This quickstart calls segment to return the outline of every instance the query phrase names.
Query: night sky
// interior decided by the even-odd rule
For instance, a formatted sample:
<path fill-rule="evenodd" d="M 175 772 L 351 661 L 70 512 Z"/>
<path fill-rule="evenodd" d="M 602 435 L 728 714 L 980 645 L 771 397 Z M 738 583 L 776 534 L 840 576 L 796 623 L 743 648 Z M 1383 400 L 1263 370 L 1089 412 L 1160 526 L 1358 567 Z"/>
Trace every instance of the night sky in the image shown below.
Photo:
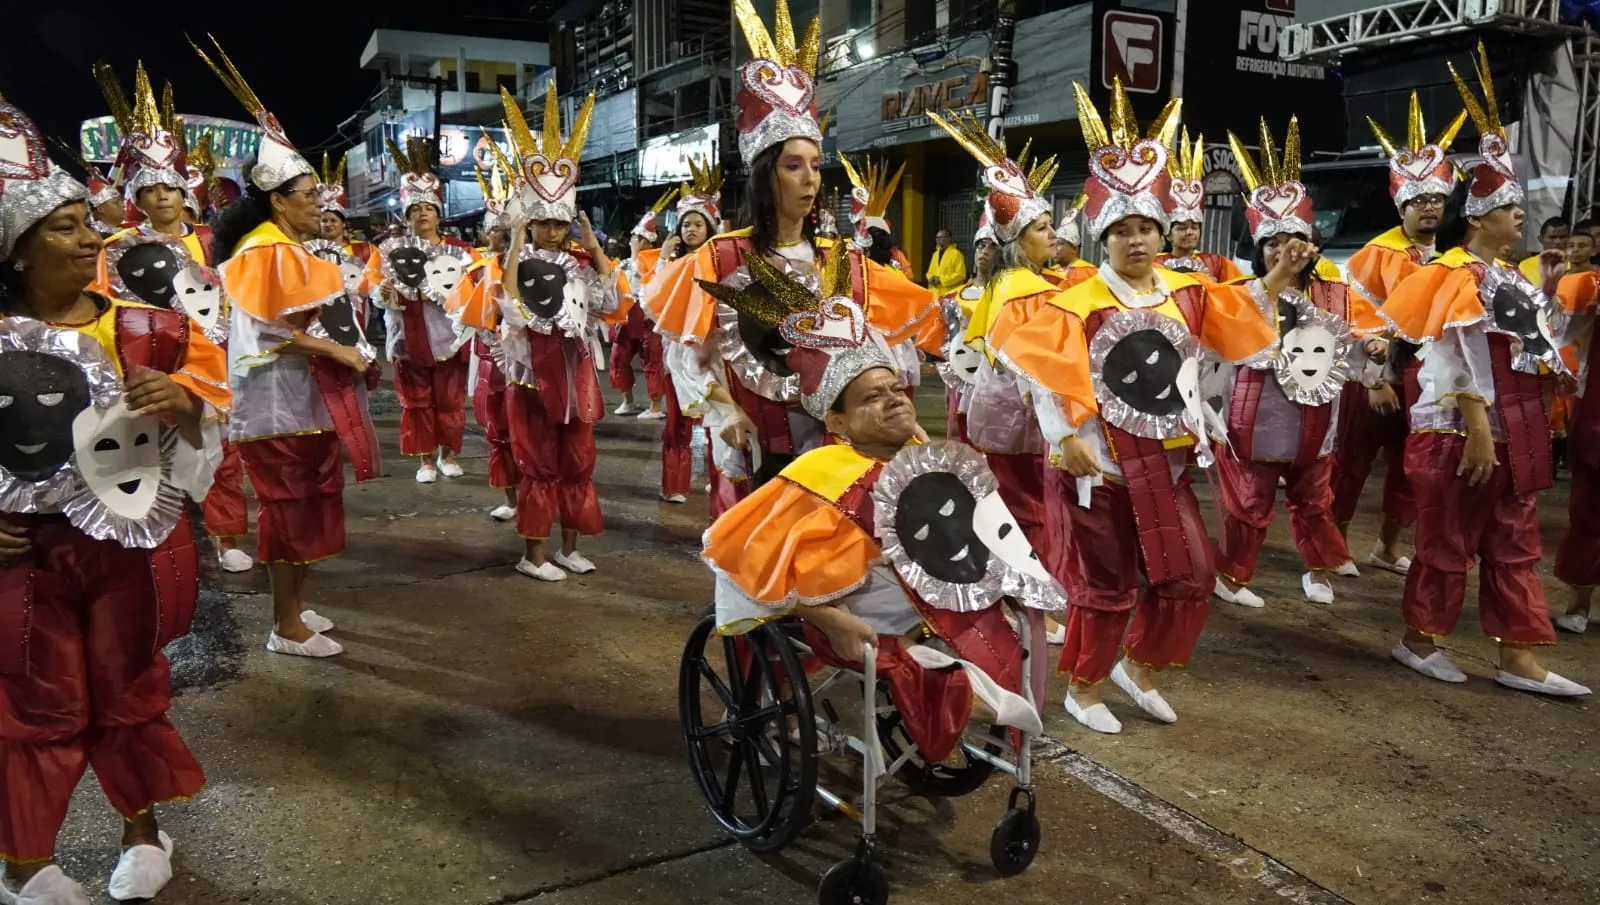
<path fill-rule="evenodd" d="M 374 27 L 403 28 L 545 41 L 544 27 L 526 18 L 527 1 L 473 3 L 474 17 L 440 18 L 441 4 L 396 0 L 374 2 L 290 3 L 211 2 L 152 4 L 68 3 L 33 0 L 15 4 L 7 11 L 4 46 L 0 48 L 0 94 L 23 109 L 50 135 L 74 141 L 81 120 L 109 113 L 90 68 L 98 59 L 110 63 L 130 90 L 135 61 L 142 58 L 159 95 L 161 81 L 172 81 L 179 112 L 249 121 L 249 115 L 186 44 L 185 30 L 204 47 L 207 31 L 215 35 L 266 106 L 278 116 L 290 138 L 304 151 L 346 148 L 360 136 L 350 127 L 342 140 L 336 128 L 375 93 L 379 75 L 359 69 L 360 55 Z M 324 9 L 332 15 L 315 18 L 304 12 Z"/>

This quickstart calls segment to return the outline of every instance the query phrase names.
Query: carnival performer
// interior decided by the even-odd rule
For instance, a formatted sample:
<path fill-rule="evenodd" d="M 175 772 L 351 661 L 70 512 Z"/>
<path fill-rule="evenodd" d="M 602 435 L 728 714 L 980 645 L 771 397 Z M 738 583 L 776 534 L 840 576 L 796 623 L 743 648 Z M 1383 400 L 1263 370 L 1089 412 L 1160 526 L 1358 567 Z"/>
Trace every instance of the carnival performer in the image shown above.
<path fill-rule="evenodd" d="M 499 297 L 510 437 L 520 478 L 516 508 L 516 526 L 526 550 L 515 570 L 540 581 L 563 581 L 567 573 L 586 574 L 597 567 L 577 549 L 579 537 L 599 535 L 604 525 L 593 477 L 596 455 L 593 424 L 602 417 L 604 403 L 588 339 L 592 317 L 614 314 L 621 303 L 617 277 L 586 216 L 576 212 L 577 173 L 593 110 L 594 96 L 587 98 L 564 141 L 554 81 L 546 96 L 542 137 L 530 131 L 515 98 L 502 91 L 509 132 L 517 152 L 513 199 L 508 204 L 512 241 Z M 558 516 L 562 527 L 561 550 L 547 557 L 545 543 Z M 582 230 L 575 245 L 569 236 L 575 216 Z M 530 222 L 533 229 L 533 245 L 523 240 Z"/>
<path fill-rule="evenodd" d="M 799 380 L 801 404 L 841 442 L 812 449 L 793 460 L 780 474 L 721 515 L 706 533 L 702 556 L 717 577 L 716 607 L 720 631 L 735 635 L 772 619 L 791 615 L 806 625 L 809 639 L 825 662 L 858 665 L 868 646 L 878 649 L 877 666 L 893 687 L 895 703 L 922 755 L 934 763 L 952 754 L 972 712 L 974 693 L 999 715 L 998 723 L 1034 732 L 1040 723 L 1036 709 L 1018 694 L 1028 678 L 1020 644 L 993 597 L 953 606 L 987 578 L 1033 608 L 1060 610 L 1065 594 L 1039 565 L 988 486 L 968 486 L 952 462 L 976 455 L 959 444 L 930 446 L 902 389 L 887 342 L 868 326 L 862 335 L 825 314 L 851 311 L 859 324 L 848 258 L 835 255 L 824 264 L 821 287 L 802 286 L 758 256 L 751 261 L 752 284 L 744 290 L 705 280 L 705 291 L 776 330 L 787 320 L 793 349 L 786 357 Z M 962 661 L 940 654 L 930 662 L 920 643 L 935 635 L 950 639 Z M 1043 648 L 1034 645 L 1035 663 L 1043 662 Z"/>
<path fill-rule="evenodd" d="M 33 905 L 88 905 L 90 898 L 55 862 L 57 839 L 75 789 L 89 766 L 122 821 L 121 852 L 106 890 L 116 901 L 151 899 L 171 880 L 173 840 L 157 826 L 156 804 L 192 797 L 205 785 L 202 769 L 168 717 L 171 684 L 163 646 L 187 631 L 198 597 L 199 559 L 184 497 L 204 498 L 221 450 L 215 414 L 229 407 L 224 354 L 179 313 L 86 292 L 96 275 L 102 239 L 91 223 L 86 188 L 50 163 L 36 127 L 22 111 L 0 99 L 0 119 L 15 139 L 0 146 L 0 353 L 0 433 L 7 437 L 0 459 L 0 642 L 0 747 L 7 779 L 0 783 L 0 901 Z"/>
<path fill-rule="evenodd" d="M 1166 723 L 1177 717 L 1154 686 L 1157 671 L 1187 661 L 1204 626 L 1214 571 L 1211 547 L 1187 471 L 1195 450 L 1203 464 L 1211 458 L 1198 386 L 1200 348 L 1234 364 L 1256 364 L 1269 358 L 1276 340 L 1246 290 L 1153 267 L 1166 227 L 1166 161 L 1180 101 L 1173 99 L 1143 138 L 1119 79 L 1114 83 L 1108 125 L 1081 86 L 1074 85 L 1092 167 L 1084 213 L 1091 236 L 1106 249 L 1106 265 L 1094 276 L 1031 311 L 1009 305 L 989 331 L 989 348 L 1002 364 L 1025 381 L 1049 452 L 1049 462 L 1078 480 L 1057 485 L 1069 498 L 1056 511 L 1070 511 L 1071 541 L 1067 565 L 1073 596 L 1060 668 L 1072 681 L 1064 706 L 1075 719 L 1098 732 L 1119 733 L 1121 724 L 1102 701 L 1101 682 L 1109 675 L 1145 712 Z M 1308 244 L 1292 239 L 1262 282 L 1269 298 L 1289 288 L 1311 254 Z M 1126 658 L 1116 661 L 1126 633 Z"/>
<path fill-rule="evenodd" d="M 1251 607 L 1264 606 L 1262 598 L 1248 587 L 1273 517 L 1280 480 L 1285 488 L 1294 543 L 1306 568 L 1301 581 L 1304 596 L 1314 603 L 1331 604 L 1335 596 L 1329 573 L 1350 559 L 1332 514 L 1329 482 L 1335 441 L 1336 403 L 1347 381 L 1362 369 L 1367 355 L 1381 360 L 1386 352 L 1375 308 L 1341 282 L 1321 279 L 1307 256 L 1286 292 L 1269 297 L 1262 283 L 1294 241 L 1310 244 L 1313 200 L 1300 180 L 1298 121 L 1291 117 L 1283 147 L 1276 147 L 1264 120 L 1261 125 L 1259 166 L 1230 131 L 1229 144 L 1249 193 L 1245 213 L 1255 248 L 1254 278 L 1245 282 L 1265 322 L 1272 324 L 1282 340 L 1274 360 L 1234 373 L 1226 414 L 1226 447 L 1218 455 L 1224 516 L 1216 548 L 1218 574 L 1213 594 L 1225 601 Z"/>
<path fill-rule="evenodd" d="M 667 416 L 662 406 L 669 381 L 665 368 L 660 336 L 655 332 L 642 307 L 631 303 L 631 294 L 618 311 L 619 322 L 611 326 L 610 380 L 612 387 L 623 394 L 623 401 L 615 411 L 618 416 L 636 416 L 641 420 L 664 420 Z M 654 274 L 661 252 L 657 245 L 665 228 L 664 212 L 680 190 L 674 187 L 659 197 L 632 230 L 629 238 L 631 254 L 619 267 L 628 293 L 642 289 Z M 648 408 L 641 408 L 634 400 L 635 378 L 632 365 L 635 356 L 642 360 L 650 404 Z"/>
<path fill-rule="evenodd" d="M 691 181 L 681 185 L 676 210 L 678 217 L 676 231 L 666 239 L 661 252 L 661 262 L 639 298 L 640 305 L 653 325 L 656 320 L 651 298 L 666 281 L 666 274 L 677 261 L 693 257 L 717 231 L 716 224 L 720 223 L 722 171 L 712 160 L 690 158 Z M 667 417 L 663 427 L 661 498 L 668 503 L 685 503 L 693 480 L 693 437 L 699 420 L 682 411 L 675 381 L 668 380 L 665 404 Z"/>
<path fill-rule="evenodd" d="M 314 256 L 299 240 L 318 230 L 320 193 L 315 168 L 301 156 L 219 45 L 216 62 L 196 45 L 196 52 L 264 129 L 246 193 L 225 208 L 217 225 L 218 243 L 226 257 L 219 268 L 223 287 L 230 301 L 229 373 L 235 399 L 228 423 L 229 438 L 242 457 L 257 500 L 258 557 L 267 564 L 274 602 L 274 624 L 266 650 L 287 655 L 326 657 L 342 653 L 342 646 L 325 635 L 334 624 L 307 605 L 305 585 L 312 563 L 340 554 L 345 543 L 343 454 L 351 460 L 357 482 L 379 476 L 378 447 L 363 396 L 377 355 L 346 327 L 354 323 L 345 276 L 338 265 Z"/>
<path fill-rule="evenodd" d="M 818 197 L 816 213 L 817 224 L 815 234 L 819 239 L 836 240 L 840 238 L 837 220 L 837 212 L 840 206 L 840 198 L 838 189 L 834 189 L 831 194 L 825 191 Z"/>
<path fill-rule="evenodd" d="M 1557 628 L 1581 635 L 1587 629 L 1595 585 L 1600 584 L 1600 363 L 1594 325 L 1600 298 L 1600 272 L 1584 261 L 1560 280 L 1558 297 L 1575 321 L 1568 335 L 1575 342 L 1565 348 L 1572 349 L 1578 361 L 1574 406 L 1566 430 L 1567 464 L 1572 475 L 1569 493 L 1569 523 L 1555 559 L 1554 575 L 1570 587 L 1570 597 L 1564 612 L 1553 619 Z M 1585 233 L 1574 232 L 1573 242 Z"/>
<path fill-rule="evenodd" d="M 349 216 L 346 183 L 348 155 L 342 155 L 336 167 L 330 167 L 330 159 L 325 151 L 322 163 L 319 184 L 322 188 L 319 207 L 320 211 L 318 237 L 338 245 L 344 253 L 365 265 L 371 258 L 373 250 L 370 242 L 357 240 L 351 233 L 348 223 Z"/>
<path fill-rule="evenodd" d="M 459 335 L 470 338 L 474 418 L 482 428 L 489 448 L 487 481 L 491 487 L 502 490 L 506 501 L 489 512 L 490 517 L 500 522 L 514 521 L 521 478 L 512 444 L 507 399 L 507 384 L 498 329 L 500 322 L 498 299 L 506 254 L 510 251 L 512 226 L 506 210 L 511 190 L 508 177 L 515 167 L 494 148 L 499 164 L 486 179 L 481 169 L 475 170 L 486 202 L 483 229 L 490 245 L 467 269 L 444 305 Z"/>
<path fill-rule="evenodd" d="M 1479 612 L 1485 634 L 1499 642 L 1498 683 L 1514 689 L 1559 697 L 1586 695 L 1589 689 L 1541 667 L 1531 648 L 1555 641 L 1537 568 L 1541 555 L 1536 494 L 1553 483 L 1545 394 L 1550 383 L 1566 370 L 1557 351 L 1570 318 L 1501 257 L 1518 243 L 1523 225 L 1522 197 L 1494 96 L 1486 52 L 1480 42 L 1475 61 L 1483 102 L 1451 67 L 1452 78 L 1477 129 L 1481 157 L 1462 196 L 1459 217 L 1449 210 L 1438 237 L 1444 254 L 1394 286 L 1380 312 L 1401 340 L 1420 345 L 1419 397 L 1411 406 L 1405 465 L 1417 500 L 1416 556 L 1406 579 L 1403 612 L 1408 631 L 1391 653 L 1396 660 L 1432 679 L 1460 684 L 1468 678 L 1435 643 L 1453 630 L 1464 603 L 1468 573 L 1476 561 L 1479 568 Z M 1546 251 L 1541 275 L 1552 290 L 1559 274 L 1561 251 Z"/>
<path fill-rule="evenodd" d="M 935 234 L 935 248 L 926 272 L 926 283 L 930 289 L 940 294 L 947 294 L 958 290 L 968 284 L 968 275 L 965 258 L 960 249 L 953 244 L 949 229 L 940 228 Z"/>
<path fill-rule="evenodd" d="M 945 329 L 946 343 L 939 368 L 947 390 L 947 437 L 967 442 L 965 421 L 976 376 L 982 365 L 983 350 L 968 343 L 966 335 L 974 313 L 995 271 L 998 247 L 995 232 L 989 221 L 988 206 L 984 206 L 974 238 L 973 256 L 974 266 L 972 277 L 966 284 L 940 300 Z"/>
<path fill-rule="evenodd" d="M 1191 145 L 1186 126 L 1181 132 L 1177 147 L 1169 162 L 1170 179 L 1169 198 L 1171 224 L 1168 236 L 1169 250 L 1156 256 L 1156 265 L 1168 270 L 1185 273 L 1204 273 L 1219 282 L 1233 282 L 1245 276 L 1231 258 L 1212 252 L 1200 251 L 1205 204 L 1204 173 L 1204 136 L 1197 136 Z"/>
<path fill-rule="evenodd" d="M 1041 270 L 1042 276 L 1060 289 L 1065 289 L 1090 279 L 1098 273 L 1096 266 L 1082 259 L 1079 254 L 1081 247 L 1081 228 L 1079 224 L 1080 214 L 1088 199 L 1081 194 L 1063 215 L 1055 234 L 1050 263 Z M 1021 167 L 1026 168 L 1026 153 L 1017 161 Z"/>
<path fill-rule="evenodd" d="M 405 237 L 381 242 L 368 261 L 367 282 L 377 306 L 385 309 L 386 354 L 394 369 L 394 385 L 402 407 L 400 446 L 402 455 L 418 457 L 417 483 L 433 484 L 440 474 L 453 479 L 464 474 L 456 459 L 464 438 L 468 352 L 442 306 L 474 257 L 470 244 L 439 233 L 443 210 L 442 185 L 431 165 L 431 145 L 427 139 L 408 135 L 404 149 L 390 141 L 389 153 L 402 174 L 399 206 L 410 227 Z"/>
<path fill-rule="evenodd" d="M 854 243 L 868 259 L 881 266 L 896 269 L 909 280 L 912 276 L 909 261 L 893 241 L 891 224 L 885 216 L 904 172 L 904 161 L 889 177 L 887 166 L 867 158 L 860 170 L 841 154 L 840 160 L 852 184 L 851 215 L 856 227 Z M 919 345 L 932 354 L 941 354 L 947 338 L 942 329 L 942 317 L 930 316 L 923 321 L 923 326 L 915 335 L 896 344 L 893 348 L 908 397 L 915 403 L 915 392 L 921 381 L 921 360 Z"/>
<path fill-rule="evenodd" d="M 1405 576 L 1413 560 L 1401 552 L 1402 532 L 1416 521 L 1416 505 L 1403 461 L 1408 434 L 1407 409 L 1416 399 L 1416 350 L 1392 342 L 1386 365 L 1369 364 L 1359 383 L 1348 383 L 1340 401 L 1338 433 L 1332 482 L 1334 516 L 1346 538 L 1374 461 L 1382 454 L 1386 465 L 1379 542 L 1365 560 L 1371 566 Z M 1347 265 L 1351 288 L 1376 307 L 1382 305 L 1398 284 L 1436 256 L 1435 239 L 1455 178 L 1453 166 L 1446 158 L 1447 150 L 1467 117 L 1464 110 L 1429 143 L 1419 99 L 1412 93 L 1404 142 L 1397 141 L 1370 117 L 1368 124 L 1389 158 L 1389 191 L 1401 218 L 1401 224 L 1371 240 L 1351 257 Z M 1342 566 L 1339 574 L 1358 575 L 1354 562 Z"/>
<path fill-rule="evenodd" d="M 894 270 L 877 265 L 847 245 L 817 242 L 813 210 L 821 189 L 821 134 L 813 102 L 820 25 L 814 20 L 796 47 L 786 0 L 778 0 L 775 32 L 771 34 L 748 0 L 735 0 L 735 12 L 754 57 L 743 66 L 742 88 L 737 97 L 741 156 L 748 169 L 746 228 L 718 236 L 675 266 L 654 303 L 658 330 L 669 343 L 667 357 L 685 413 L 705 417 L 713 445 L 713 516 L 777 473 L 797 455 L 823 442 L 819 423 L 795 405 L 795 378 L 774 354 L 782 340 L 775 334 L 743 330 L 738 314 L 706 294 L 695 281 L 748 281 L 747 260 L 760 255 L 789 273 L 814 275 L 824 255 L 842 253 L 851 256 L 857 305 L 892 343 L 908 338 L 935 307 L 931 294 Z M 776 93 L 767 86 L 782 83 Z"/>
<path fill-rule="evenodd" d="M 1004 146 L 990 137 L 972 115 L 948 120 L 934 113 L 929 115 L 984 166 L 989 192 L 985 200 L 984 219 L 997 244 L 995 274 L 984 288 L 961 338 L 968 347 L 981 353 L 965 402 L 964 440 L 985 454 L 1003 500 L 1051 575 L 1065 575 L 1069 524 L 1064 514 L 1052 519 L 1046 510 L 1064 497 L 1051 486 L 1062 479 L 1046 462 L 1047 447 L 1017 374 L 996 365 L 991 331 L 1004 312 L 1019 321 L 1028 319 L 1060 291 L 1040 273 L 1054 251 L 1054 234 L 1049 200 L 1043 193 L 1053 180 L 1057 167 L 1054 157 L 1039 162 L 1029 172 L 1007 156 Z"/>
<path fill-rule="evenodd" d="M 88 175 L 89 204 L 91 213 L 91 225 L 104 237 L 109 237 L 123 230 L 124 210 L 124 201 L 114 179 L 103 174 L 97 167 L 86 163 L 85 167 Z"/>

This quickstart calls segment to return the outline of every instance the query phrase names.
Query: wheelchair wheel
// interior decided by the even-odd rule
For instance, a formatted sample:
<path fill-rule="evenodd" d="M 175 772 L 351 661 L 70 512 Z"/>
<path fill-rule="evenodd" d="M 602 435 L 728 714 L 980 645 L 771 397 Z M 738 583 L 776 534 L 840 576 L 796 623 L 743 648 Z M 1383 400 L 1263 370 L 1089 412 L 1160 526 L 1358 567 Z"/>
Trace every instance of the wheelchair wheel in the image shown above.
<path fill-rule="evenodd" d="M 796 650 L 776 624 L 765 624 L 738 638 L 717 635 L 714 610 L 704 612 L 689 635 L 680 666 L 680 722 L 689 751 L 690 768 L 710 812 L 726 830 L 753 852 L 776 851 L 791 842 L 810 821 L 816 792 L 816 728 L 809 687 Z"/>
<path fill-rule="evenodd" d="M 1032 810 L 1013 807 L 1006 812 L 997 824 L 992 834 L 990 848 L 991 860 L 998 873 L 1003 876 L 1014 876 L 1022 873 L 1030 866 L 1038 851 L 1041 832 L 1040 824 Z"/>
<path fill-rule="evenodd" d="M 951 764 L 929 764 L 922 760 L 919 751 L 899 774 L 913 791 L 920 794 L 954 798 L 966 795 L 983 786 L 995 769 L 992 764 L 967 755 L 967 743 L 963 741 L 957 749 L 961 761 Z M 898 712 L 892 712 L 879 718 L 879 739 L 885 751 L 886 761 L 891 763 L 913 748 L 914 744 Z M 989 754 L 999 754 L 1001 750 L 998 743 L 984 745 Z"/>
<path fill-rule="evenodd" d="M 824 874 L 819 884 L 818 895 L 819 905 L 886 905 L 889 898 L 888 879 L 882 868 L 870 860 L 858 856 L 836 864 Z"/>

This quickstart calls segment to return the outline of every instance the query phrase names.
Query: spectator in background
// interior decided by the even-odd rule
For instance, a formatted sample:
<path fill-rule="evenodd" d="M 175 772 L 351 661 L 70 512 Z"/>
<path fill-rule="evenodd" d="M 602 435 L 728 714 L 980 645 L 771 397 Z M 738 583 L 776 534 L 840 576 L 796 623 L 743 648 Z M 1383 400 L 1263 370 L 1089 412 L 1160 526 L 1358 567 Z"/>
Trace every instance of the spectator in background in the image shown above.
<path fill-rule="evenodd" d="M 965 285 L 967 278 L 967 271 L 965 259 L 960 249 L 953 245 L 950 232 L 946 229 L 938 229 L 935 238 L 936 246 L 928 266 L 926 276 L 926 285 L 937 294 L 944 294 L 955 291 Z"/>
<path fill-rule="evenodd" d="M 1572 231 L 1571 222 L 1564 217 L 1559 215 L 1543 221 L 1539 234 L 1541 250 L 1565 250 Z M 1539 254 L 1535 253 L 1530 255 L 1521 262 L 1519 269 L 1528 280 L 1536 286 L 1542 285 L 1539 270 Z"/>
<path fill-rule="evenodd" d="M 1581 273 L 1595 269 L 1592 259 L 1596 249 L 1596 238 L 1594 234 L 1596 227 L 1595 221 L 1583 220 L 1575 224 L 1567 243 L 1568 265 L 1568 273 Z"/>

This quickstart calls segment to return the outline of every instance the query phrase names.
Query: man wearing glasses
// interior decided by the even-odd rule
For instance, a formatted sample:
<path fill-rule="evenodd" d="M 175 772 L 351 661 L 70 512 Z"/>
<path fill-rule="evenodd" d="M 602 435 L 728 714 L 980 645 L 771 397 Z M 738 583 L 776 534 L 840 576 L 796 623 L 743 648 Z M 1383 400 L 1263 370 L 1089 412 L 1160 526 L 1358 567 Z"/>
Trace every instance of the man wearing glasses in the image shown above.
<path fill-rule="evenodd" d="M 1404 446 L 1409 429 L 1407 411 L 1416 394 L 1416 355 L 1393 339 L 1386 364 L 1347 384 L 1339 408 L 1338 440 L 1332 481 L 1334 517 L 1346 535 L 1374 461 L 1382 452 L 1386 466 L 1379 542 L 1366 560 L 1367 565 L 1403 575 L 1410 569 L 1411 558 L 1400 553 L 1402 531 L 1416 520 L 1415 501 L 1403 467 Z M 1455 177 L 1445 153 L 1461 123 L 1460 117 L 1431 143 L 1409 149 L 1372 123 L 1379 142 L 1392 158 L 1425 159 L 1435 154 L 1440 165 L 1420 174 L 1399 165 L 1389 167 L 1390 192 L 1403 223 L 1369 241 L 1347 263 L 1350 286 L 1380 308 L 1395 286 L 1435 256 L 1435 239 Z M 1419 102 L 1413 93 L 1410 112 L 1416 124 L 1403 135 L 1422 136 Z M 1337 573 L 1349 576 L 1360 574 L 1353 561 L 1342 566 Z"/>
<path fill-rule="evenodd" d="M 964 254 L 952 243 L 950 231 L 943 229 L 938 229 L 935 238 L 936 247 L 926 272 L 926 282 L 928 287 L 934 290 L 936 295 L 948 294 L 961 288 L 967 281 L 967 272 Z"/>

